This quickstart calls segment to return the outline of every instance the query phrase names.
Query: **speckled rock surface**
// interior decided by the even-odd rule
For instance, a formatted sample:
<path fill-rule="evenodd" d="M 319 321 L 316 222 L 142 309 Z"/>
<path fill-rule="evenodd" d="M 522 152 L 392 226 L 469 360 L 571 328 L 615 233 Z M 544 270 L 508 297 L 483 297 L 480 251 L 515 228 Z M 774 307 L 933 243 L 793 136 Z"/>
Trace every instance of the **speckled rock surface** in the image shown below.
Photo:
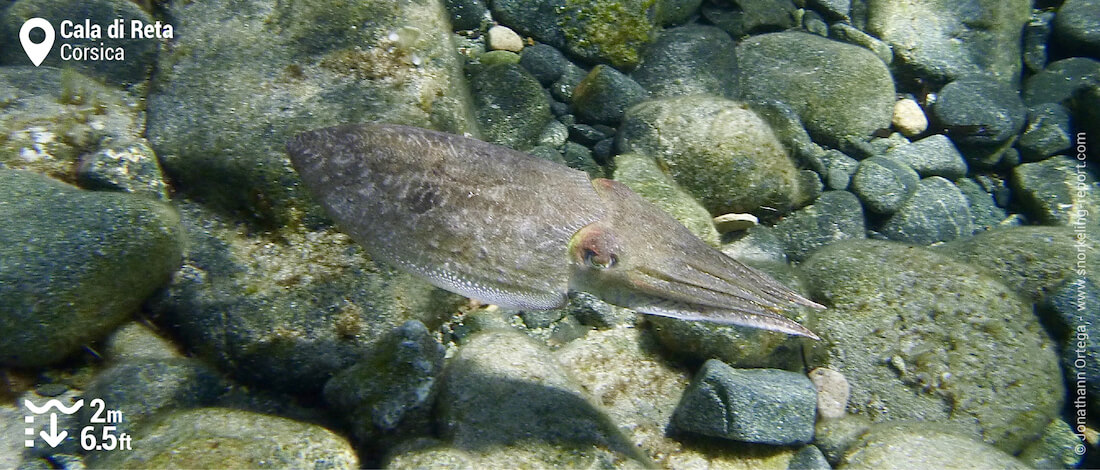
<path fill-rule="evenodd" d="M 681 188 L 669 175 L 662 171 L 653 158 L 635 153 L 625 153 L 615 157 L 615 170 L 614 179 L 622 183 L 670 215 L 701 239 L 714 246 L 719 245 L 719 236 L 711 217 L 707 210 Z"/>
<path fill-rule="evenodd" d="M 829 307 L 820 313 L 816 331 L 824 340 L 812 363 L 841 371 L 852 385 L 849 412 L 864 415 L 877 422 L 907 420 L 955 423 L 971 435 L 1008 452 L 1016 452 L 1036 436 L 1059 411 L 1063 397 L 1063 387 L 1054 346 L 1029 306 L 1015 292 L 980 270 L 933 251 L 893 242 L 867 240 L 840 242 L 818 251 L 802 267 L 811 285 L 811 297 Z"/>
<path fill-rule="evenodd" d="M 645 101 L 628 110 L 618 137 L 621 152 L 634 152 L 658 159 L 667 167 L 671 176 L 713 215 L 735 212 L 761 212 L 760 206 L 769 206 L 780 212 L 785 212 L 804 203 L 808 197 L 807 189 L 802 187 L 796 168 L 766 122 L 750 109 L 737 102 L 701 95 Z"/>
<path fill-rule="evenodd" d="M 855 469 L 898 470 L 920 468 L 989 468 L 1023 470 L 1029 468 L 1004 451 L 962 435 L 943 430 L 934 424 L 916 423 L 891 425 L 886 424 L 874 426 L 845 454 L 841 468 Z"/>

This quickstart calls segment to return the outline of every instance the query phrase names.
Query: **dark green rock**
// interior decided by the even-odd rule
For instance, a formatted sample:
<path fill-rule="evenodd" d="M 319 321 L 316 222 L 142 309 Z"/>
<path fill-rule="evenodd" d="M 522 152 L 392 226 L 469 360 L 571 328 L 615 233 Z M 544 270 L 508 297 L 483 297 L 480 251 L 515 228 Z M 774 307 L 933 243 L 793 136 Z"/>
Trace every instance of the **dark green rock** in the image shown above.
<path fill-rule="evenodd" d="M 567 142 L 563 149 L 563 159 L 566 165 L 579 170 L 584 171 L 589 174 L 591 178 L 600 178 L 604 177 L 604 168 L 599 165 L 594 159 L 591 152 L 588 148 L 573 142 Z"/>
<path fill-rule="evenodd" d="M 151 25 L 155 19 L 140 7 L 139 3 L 126 0 L 99 0 L 89 1 L 67 0 L 20 0 L 9 4 L 0 18 L 0 43 L 12 46 L 0 48 L 0 65 L 33 65 L 21 47 L 17 47 L 20 30 L 25 21 L 37 17 L 47 19 L 56 31 L 53 47 L 41 65 L 52 67 L 70 67 L 84 74 L 98 78 L 116 86 L 125 87 L 141 84 L 148 80 L 154 66 L 162 39 L 152 38 L 131 38 L 130 23 L 135 20 Z M 113 51 L 120 46 L 123 50 L 123 60 L 62 60 L 60 50 L 66 43 L 74 49 L 78 47 L 108 48 Z M 101 39 L 62 38 L 60 29 L 62 20 L 69 20 L 81 27 L 85 19 L 101 27 Z M 113 38 L 108 35 L 108 27 L 116 18 L 125 20 L 124 38 Z M 177 37 L 180 31 L 175 29 L 172 36 Z"/>
<path fill-rule="evenodd" d="M 548 86 L 556 81 L 565 73 L 567 68 L 572 65 L 569 61 L 557 48 L 544 44 L 536 44 L 536 45 L 524 48 L 520 55 L 520 64 L 537 79 L 543 86 Z"/>
<path fill-rule="evenodd" d="M 1022 94 L 1023 101 L 1029 106 L 1034 106 L 1045 103 L 1053 103 L 1064 104 L 1078 91 L 1086 88 L 1100 86 L 1100 61 L 1081 57 L 1073 57 L 1050 63 L 1046 69 L 1030 77 L 1025 81 Z"/>
<path fill-rule="evenodd" d="M 907 144 L 902 144 L 887 151 L 884 156 L 901 162 L 916 171 L 921 177 L 940 176 L 953 181 L 966 175 L 968 167 L 962 155 L 948 137 L 942 134 L 935 134 Z"/>
<path fill-rule="evenodd" d="M 672 424 L 678 431 L 695 433 L 740 441 L 778 445 L 787 445 L 811 442 L 813 437 L 816 406 L 816 391 L 808 378 L 803 374 L 773 369 L 735 369 L 717 360 L 711 359 L 706 362 L 685 391 L 672 417 Z"/>
<path fill-rule="evenodd" d="M 659 97 L 696 94 L 706 94 L 729 97 L 735 92 L 736 60 L 733 50 L 735 45 L 730 36 L 717 27 L 692 24 L 662 31 L 654 42 L 643 50 L 641 65 L 630 76 L 653 95 Z"/>
<path fill-rule="evenodd" d="M 490 17 L 490 13 L 485 1 L 481 0 L 444 0 L 444 5 L 450 15 L 451 23 L 455 30 L 475 30 L 480 28 Z"/>
<path fill-rule="evenodd" d="M 749 35 L 785 30 L 795 26 L 794 13 L 797 8 L 791 0 L 735 0 L 728 2 L 707 2 L 701 9 L 703 17 L 735 38 L 739 38 Z"/>
<path fill-rule="evenodd" d="M 811 135 L 817 140 L 827 144 L 835 144 L 847 136 L 866 137 L 877 129 L 890 127 L 895 97 L 893 81 L 885 64 L 871 52 L 863 48 L 800 32 L 785 32 L 753 36 L 741 42 L 736 49 L 739 72 L 739 96 L 748 101 L 778 99 L 795 110 Z"/>
<path fill-rule="evenodd" d="M 1048 58 L 1048 45 L 1053 29 L 1052 24 L 1055 14 L 1049 10 L 1044 12 L 1034 12 L 1025 27 L 1023 39 L 1023 62 L 1029 72 L 1034 73 L 1040 72 L 1046 67 Z"/>
<path fill-rule="evenodd" d="M 470 79 L 476 110 L 476 115 L 486 141 L 520 150 L 525 150 L 535 146 L 542 131 L 553 118 L 549 106 L 549 97 L 535 78 L 518 64 L 497 64 L 485 67 L 474 74 Z"/>
<path fill-rule="evenodd" d="M 1070 116 L 1065 107 L 1055 103 L 1045 103 L 1036 106 L 1029 110 L 1027 124 L 1018 142 L 1022 160 L 1030 162 L 1042 160 L 1048 157 L 1069 149 L 1071 145 L 1071 137 Z"/>
<path fill-rule="evenodd" d="M 621 120 L 626 109 L 648 97 L 646 90 L 634 80 L 611 67 L 597 64 L 577 86 L 574 91 L 572 103 L 579 117 L 589 122 L 615 125 Z"/>
<path fill-rule="evenodd" d="M 1019 133 L 1025 123 L 1027 111 L 1016 90 L 1009 86 L 990 79 L 971 77 L 954 81 L 943 87 L 932 110 L 933 117 L 951 136 L 954 141 L 961 144 L 980 145 L 988 145 L 1003 142 Z"/>
<path fill-rule="evenodd" d="M 1054 40 L 1065 52 L 1075 55 L 1087 56 L 1100 59 L 1100 1 L 1094 0 L 1066 0 L 1057 11 L 1053 24 Z"/>
<path fill-rule="evenodd" d="M 958 261 L 956 257 L 905 244 L 874 240 L 855 240 L 836 243 L 819 250 L 801 266 L 811 285 L 811 298 L 829 307 L 819 312 L 815 332 L 822 337 L 822 350 L 814 354 L 808 367 L 828 367 L 844 374 L 852 388 L 847 410 L 878 422 L 915 420 L 950 424 L 1007 452 L 1016 452 L 1039 435 L 1050 420 L 1059 414 L 1065 396 L 1055 345 L 1040 324 L 1030 304 L 982 269 Z"/>
<path fill-rule="evenodd" d="M 84 191 L 37 174 L 21 171 L 0 169 L 0 220 L 7 221 L 0 229 L 0 362 L 8 366 L 34 367 L 53 363 L 104 335 L 134 314 L 145 299 L 168 281 L 181 259 L 181 234 L 178 215 L 169 207 L 150 199 L 120 193 Z"/>
<path fill-rule="evenodd" d="M 872 157 L 861 162 L 851 181 L 851 189 L 869 210 L 881 214 L 891 214 L 897 211 L 912 195 L 916 190 L 920 177 L 913 169 L 897 160 L 884 157 Z"/>
<path fill-rule="evenodd" d="M 1012 178 L 1012 187 L 1015 194 L 1028 211 L 1029 215 L 1045 225 L 1070 225 L 1087 213 L 1091 217 L 1083 217 L 1086 223 L 1096 227 L 1096 219 L 1090 215 L 1100 213 L 1100 184 L 1089 171 L 1078 169 L 1078 159 L 1067 156 L 1055 156 L 1039 162 L 1021 164 L 1013 169 Z"/>
<path fill-rule="evenodd" d="M 841 190 L 825 192 L 811 205 L 797 211 L 783 219 L 775 227 L 776 234 L 781 241 L 789 258 L 796 261 L 800 261 L 806 258 L 815 250 L 839 240 L 865 238 L 864 213 L 859 200 L 850 192 Z"/>
<path fill-rule="evenodd" d="M 377 444 L 381 441 L 388 442 L 404 436 L 430 433 L 431 423 L 430 411 L 438 389 L 438 380 L 443 366 L 444 348 L 420 321 L 409 321 L 388 333 L 355 365 L 339 373 L 325 384 L 324 395 L 326 402 L 341 413 L 359 439 Z"/>
<path fill-rule="evenodd" d="M 1006 211 L 997 205 L 992 194 L 988 192 L 978 183 L 970 178 L 962 178 L 954 182 L 969 203 L 969 209 L 975 230 L 987 230 L 1000 224 L 1007 216 Z"/>
<path fill-rule="evenodd" d="M 969 201 L 953 183 L 938 176 L 934 176 L 918 181 L 916 190 L 889 219 L 884 222 L 880 230 L 888 239 L 922 245 L 951 240 L 972 235 L 974 228 L 969 208 Z"/>

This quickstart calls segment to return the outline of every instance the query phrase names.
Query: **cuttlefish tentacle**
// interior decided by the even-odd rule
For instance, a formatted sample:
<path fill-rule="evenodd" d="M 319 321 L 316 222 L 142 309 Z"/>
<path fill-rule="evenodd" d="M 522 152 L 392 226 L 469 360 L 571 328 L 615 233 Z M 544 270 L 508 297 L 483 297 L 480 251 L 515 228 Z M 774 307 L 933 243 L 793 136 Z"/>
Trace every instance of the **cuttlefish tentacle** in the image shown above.
<path fill-rule="evenodd" d="M 508 307 L 546 309 L 564 306 L 569 290 L 587 291 L 609 302 L 649 314 L 746 326 L 816 338 L 812 332 L 778 313 L 794 305 L 823 308 L 762 273 L 739 263 L 703 242 L 675 220 L 618 182 L 603 179 L 589 180 L 586 173 L 506 148 L 460 136 L 412 127 L 384 124 L 359 124 L 321 129 L 300 134 L 288 143 L 288 152 L 304 183 L 341 228 L 379 260 L 389 262 L 426 278 L 433 285 L 476 299 Z"/>

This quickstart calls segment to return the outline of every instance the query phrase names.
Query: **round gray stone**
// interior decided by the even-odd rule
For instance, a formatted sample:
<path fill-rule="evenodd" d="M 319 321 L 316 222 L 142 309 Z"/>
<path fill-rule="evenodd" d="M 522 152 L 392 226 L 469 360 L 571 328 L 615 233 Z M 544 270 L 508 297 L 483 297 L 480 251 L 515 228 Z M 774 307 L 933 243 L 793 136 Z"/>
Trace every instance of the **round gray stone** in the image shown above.
<path fill-rule="evenodd" d="M 897 211 L 915 191 L 920 177 L 913 169 L 893 159 L 882 157 L 872 157 L 861 162 L 851 181 L 852 192 L 856 194 L 868 209 L 879 214 L 891 214 Z"/>

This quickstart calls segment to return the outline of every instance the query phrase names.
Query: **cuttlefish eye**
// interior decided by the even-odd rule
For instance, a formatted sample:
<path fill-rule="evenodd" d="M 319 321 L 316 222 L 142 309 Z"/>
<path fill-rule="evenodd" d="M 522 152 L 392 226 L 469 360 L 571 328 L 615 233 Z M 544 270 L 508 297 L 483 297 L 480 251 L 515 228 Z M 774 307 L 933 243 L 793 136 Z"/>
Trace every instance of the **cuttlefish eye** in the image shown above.
<path fill-rule="evenodd" d="M 600 253 L 593 249 L 590 248 L 585 250 L 584 255 L 585 264 L 589 267 L 596 269 L 607 269 L 613 267 L 618 261 L 618 257 L 612 253 Z"/>

